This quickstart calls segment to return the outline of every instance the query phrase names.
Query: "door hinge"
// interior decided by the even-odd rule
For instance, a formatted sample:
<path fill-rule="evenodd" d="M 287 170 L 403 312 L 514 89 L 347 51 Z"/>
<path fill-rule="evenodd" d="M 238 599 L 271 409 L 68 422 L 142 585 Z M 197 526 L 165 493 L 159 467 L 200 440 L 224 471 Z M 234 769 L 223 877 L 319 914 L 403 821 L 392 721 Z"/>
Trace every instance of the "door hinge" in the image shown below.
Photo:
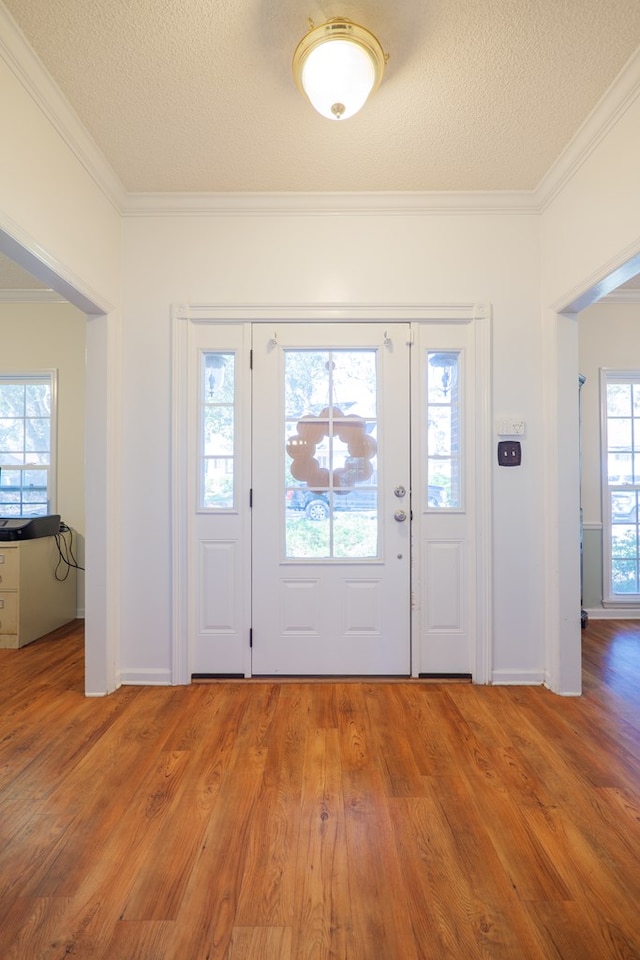
<path fill-rule="evenodd" d="M 252 488 L 250 488 L 249 495 L 249 507 L 251 510 L 253 503 L 253 493 Z"/>
<path fill-rule="evenodd" d="M 253 349 L 249 349 L 249 365 L 251 371 L 253 368 Z"/>
<path fill-rule="evenodd" d="M 249 645 L 251 649 L 253 646 L 253 632 L 252 628 L 250 628 L 249 633 Z"/>

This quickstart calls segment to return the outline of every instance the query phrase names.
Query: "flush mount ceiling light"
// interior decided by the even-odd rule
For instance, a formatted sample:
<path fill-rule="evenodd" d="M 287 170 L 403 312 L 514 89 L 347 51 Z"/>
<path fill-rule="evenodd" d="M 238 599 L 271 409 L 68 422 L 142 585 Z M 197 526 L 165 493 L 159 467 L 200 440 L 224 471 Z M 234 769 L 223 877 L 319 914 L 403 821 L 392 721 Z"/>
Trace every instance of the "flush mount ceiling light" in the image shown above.
<path fill-rule="evenodd" d="M 387 58 L 378 40 L 370 31 L 344 18 L 335 18 L 315 28 L 310 20 L 310 29 L 297 46 L 293 59 L 293 74 L 298 87 L 320 114 L 329 119 L 337 120 L 351 117 L 361 109 L 370 94 L 380 83 Z"/>

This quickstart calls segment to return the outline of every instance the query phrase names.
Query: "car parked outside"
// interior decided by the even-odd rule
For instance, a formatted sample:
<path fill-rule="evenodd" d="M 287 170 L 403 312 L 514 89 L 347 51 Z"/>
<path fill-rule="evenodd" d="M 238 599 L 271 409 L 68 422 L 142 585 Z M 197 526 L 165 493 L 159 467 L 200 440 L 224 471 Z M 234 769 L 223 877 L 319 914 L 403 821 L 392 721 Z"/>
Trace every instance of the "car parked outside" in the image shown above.
<path fill-rule="evenodd" d="M 287 490 L 287 508 L 294 510 L 304 511 L 308 519 L 318 521 L 327 519 L 330 515 L 330 505 L 328 493 L 311 490 L 305 487 L 298 487 Z M 377 487 L 355 487 L 347 493 L 341 494 L 334 494 L 334 510 L 341 511 L 375 512 L 377 508 Z M 435 485 L 429 485 L 429 507 L 435 507 L 440 506 L 442 500 L 443 488 Z"/>
<path fill-rule="evenodd" d="M 637 508 L 637 494 L 636 490 L 631 490 L 627 491 L 613 491 L 611 494 L 611 523 L 634 523 L 638 517 Z"/>
<path fill-rule="evenodd" d="M 287 494 L 287 506 L 291 509 L 303 511 L 310 520 L 323 520 L 329 518 L 330 512 L 329 493 L 318 492 L 304 487 L 290 489 Z M 375 487 L 355 488 L 346 493 L 334 495 L 334 509 L 339 510 L 363 512 L 368 511 L 375 511 L 377 507 L 377 491 Z"/>

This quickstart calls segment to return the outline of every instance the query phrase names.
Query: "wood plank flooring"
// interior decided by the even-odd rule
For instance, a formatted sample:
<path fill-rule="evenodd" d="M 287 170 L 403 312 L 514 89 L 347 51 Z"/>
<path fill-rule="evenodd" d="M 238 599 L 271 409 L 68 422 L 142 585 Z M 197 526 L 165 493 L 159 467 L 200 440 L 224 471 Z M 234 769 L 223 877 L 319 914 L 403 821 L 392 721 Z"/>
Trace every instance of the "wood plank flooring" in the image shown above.
<path fill-rule="evenodd" d="M 539 687 L 476 687 L 462 684 L 221 682 L 174 688 L 126 687 L 101 700 L 83 697 L 82 624 L 62 629 L 19 651 L 0 650 L 0 958 L 7 960 L 282 960 L 464 960 L 475 957 L 520 960 L 640 958 L 640 622 L 592 622 L 583 634 L 584 696 L 562 699 Z"/>

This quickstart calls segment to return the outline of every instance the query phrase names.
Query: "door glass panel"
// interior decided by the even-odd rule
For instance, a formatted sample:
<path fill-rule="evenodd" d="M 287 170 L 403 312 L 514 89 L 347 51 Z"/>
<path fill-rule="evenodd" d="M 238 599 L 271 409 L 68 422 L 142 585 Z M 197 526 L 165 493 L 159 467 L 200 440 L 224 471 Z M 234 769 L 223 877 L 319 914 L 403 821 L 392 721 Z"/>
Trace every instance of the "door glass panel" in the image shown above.
<path fill-rule="evenodd" d="M 200 417 L 201 424 L 200 439 L 199 509 L 206 510 L 233 509 L 234 503 L 235 428 L 235 355 L 231 352 L 208 351 L 201 354 Z"/>
<path fill-rule="evenodd" d="M 377 409 L 377 350 L 285 350 L 285 401 L 285 556 L 289 559 L 317 559 L 377 558 L 379 551 L 378 500 L 377 473 L 378 463 Z"/>
<path fill-rule="evenodd" d="M 461 429 L 460 351 L 426 351 L 426 387 L 427 409 L 426 413 L 427 435 L 426 441 L 427 457 L 427 509 L 459 509 L 462 505 L 461 482 L 461 468 L 462 454 Z"/>

